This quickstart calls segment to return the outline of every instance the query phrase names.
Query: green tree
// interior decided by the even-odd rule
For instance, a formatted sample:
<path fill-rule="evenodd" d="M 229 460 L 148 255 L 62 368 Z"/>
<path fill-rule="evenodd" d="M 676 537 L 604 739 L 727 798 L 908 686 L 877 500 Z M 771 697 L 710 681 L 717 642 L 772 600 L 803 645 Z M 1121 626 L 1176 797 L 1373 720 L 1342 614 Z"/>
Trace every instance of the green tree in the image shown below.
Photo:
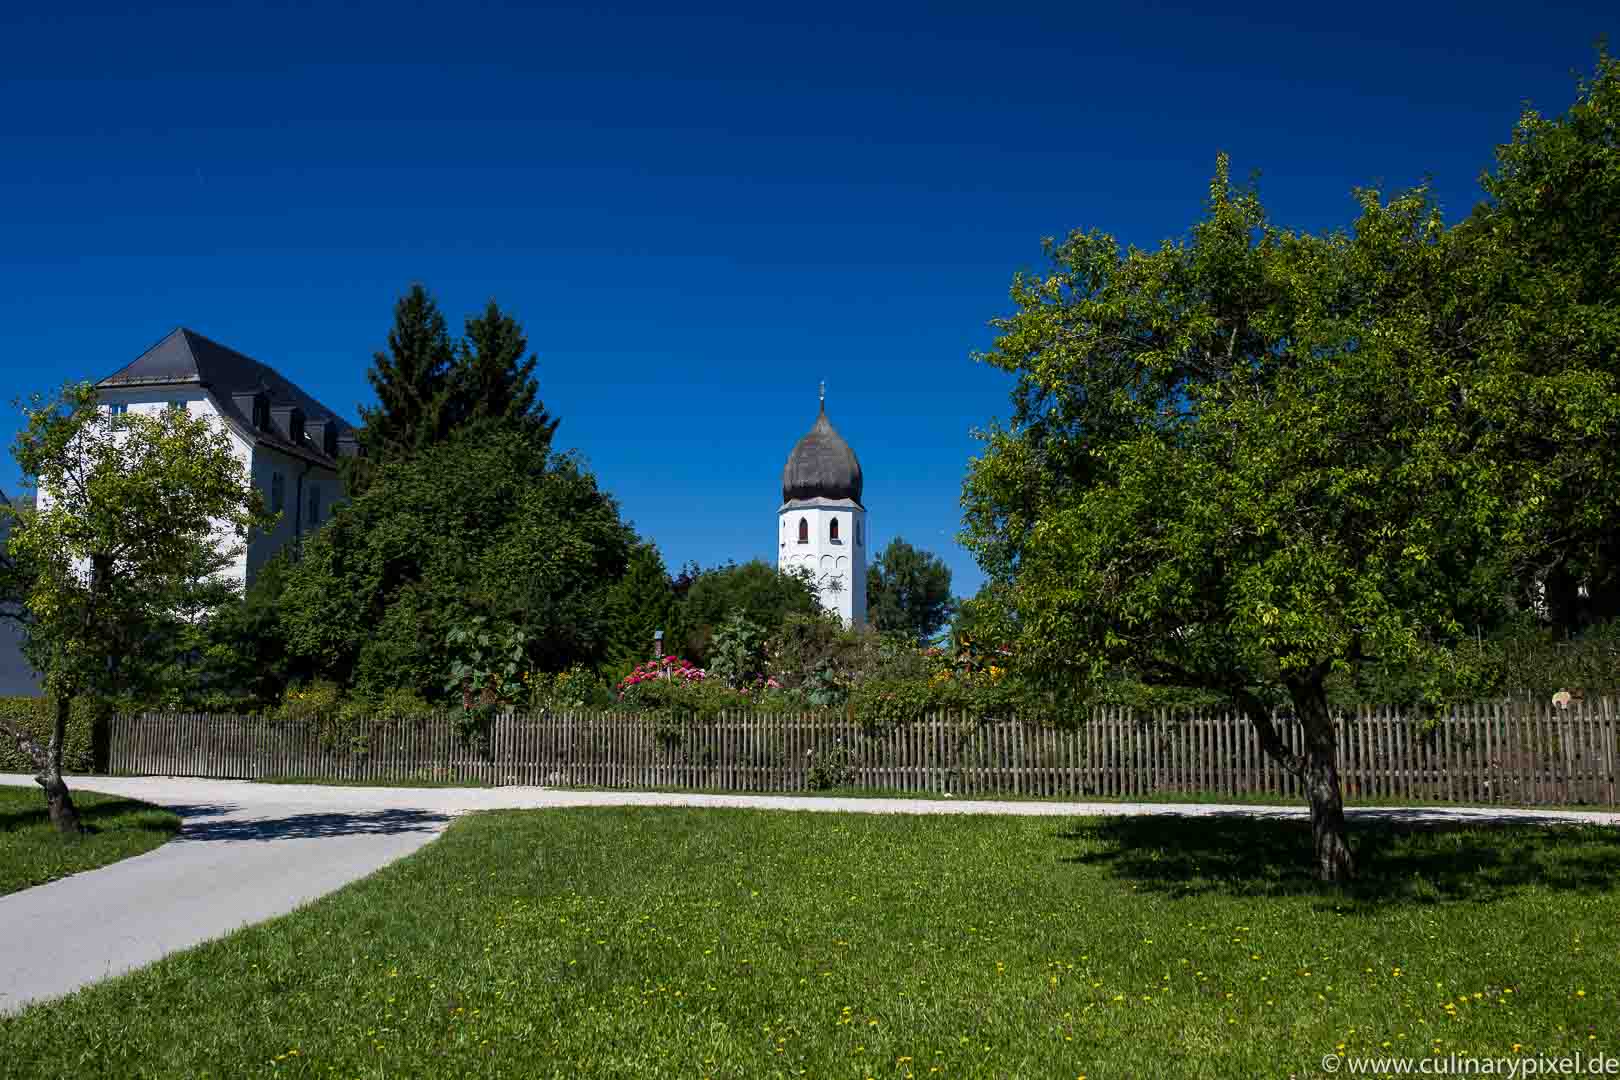
<path fill-rule="evenodd" d="M 275 703 L 290 680 L 307 678 L 309 673 L 298 668 L 290 657 L 281 620 L 285 587 L 292 563 L 284 551 L 260 564 L 254 579 L 240 598 L 215 608 L 208 619 L 199 625 L 200 637 L 194 663 L 182 673 L 188 684 L 182 688 L 184 699 L 194 702 L 244 697 L 257 706 Z"/>
<path fill-rule="evenodd" d="M 456 349 L 443 316 L 427 289 L 417 282 L 396 304 L 386 352 L 375 352 L 368 378 L 377 396 L 377 406 L 362 409 L 359 437 L 365 458 L 346 460 L 347 485 L 352 495 L 365 490 L 375 469 L 386 462 L 413 454 L 448 437 L 452 423 L 446 407 Z"/>
<path fill-rule="evenodd" d="M 1576 100 L 1565 114 L 1549 119 L 1527 108 L 1508 143 L 1497 148 L 1495 169 L 1481 177 L 1487 197 L 1455 231 L 1471 265 L 1456 317 L 1475 351 L 1491 362 L 1469 393 L 1482 440 L 1505 464 L 1508 482 L 1537 510 L 1522 522 L 1526 531 L 1516 574 L 1520 602 L 1566 632 L 1591 621 L 1620 616 L 1620 549 L 1614 524 L 1620 517 L 1620 440 L 1614 437 L 1620 418 L 1620 62 L 1600 51 L 1594 76 L 1577 84 Z"/>
<path fill-rule="evenodd" d="M 663 630 L 671 642 L 675 601 L 672 582 L 657 547 L 648 541 L 635 544 L 629 556 L 625 573 L 611 590 L 609 602 L 613 623 L 611 635 L 610 654 L 615 661 L 642 661 L 652 656 L 654 631 Z"/>
<path fill-rule="evenodd" d="M 1267 221 L 1255 190 L 1231 185 L 1224 156 L 1211 186 L 1207 213 L 1183 241 L 1124 252 L 1105 234 L 1078 231 L 1049 247 L 1050 270 L 1014 278 L 1015 314 L 992 323 L 1001 334 L 984 360 L 1016 376 L 1011 423 L 989 429 L 964 485 L 965 540 L 1009 602 L 1024 674 L 1096 685 L 1112 674 L 1219 692 L 1245 713 L 1268 754 L 1302 779 L 1309 794 L 1317 872 L 1331 881 L 1351 876 L 1331 718 L 1323 686 L 1330 672 L 1422 664 L 1498 607 L 1525 512 L 1497 459 L 1478 449 L 1465 396 L 1481 369 L 1454 325 L 1456 282 L 1468 266 L 1423 189 L 1384 202 L 1376 191 L 1358 192 L 1362 211 L 1352 231 L 1315 236 L 1284 231 Z M 1273 723 L 1274 703 L 1287 703 L 1302 727 L 1303 751 L 1292 751 Z"/>
<path fill-rule="evenodd" d="M 465 337 L 457 351 L 457 359 L 450 375 L 445 407 L 451 428 L 463 428 L 491 422 L 509 424 L 526 432 L 542 446 L 548 446 L 559 422 L 545 413 L 534 374 L 538 359 L 528 352 L 528 343 L 521 326 L 491 299 L 482 315 L 467 320 Z"/>
<path fill-rule="evenodd" d="M 481 430 L 381 467 L 368 491 L 345 506 L 305 544 L 301 559 L 288 570 L 281 620 L 290 657 L 312 674 L 370 694 L 403 687 L 440 700 L 450 664 L 447 630 L 482 616 L 498 635 L 514 628 L 523 631 L 531 671 L 564 671 L 576 663 L 594 665 L 604 659 L 611 641 L 608 594 L 623 573 L 635 535 L 619 519 L 617 506 L 574 457 L 550 454 L 517 431 Z"/>
<path fill-rule="evenodd" d="M 950 620 L 955 608 L 951 592 L 951 571 L 937 555 L 914 547 L 896 536 L 868 567 L 867 584 L 868 620 L 878 631 L 903 633 L 921 644 L 933 639 Z"/>
<path fill-rule="evenodd" d="M 771 636 L 790 613 L 812 614 L 820 608 L 811 573 L 779 571 L 760 559 L 741 564 L 731 563 L 707 570 L 688 569 L 677 584 L 678 603 L 674 618 L 675 632 L 665 636 L 670 651 L 680 650 L 683 656 L 702 667 L 707 663 L 714 634 L 733 615 L 742 617 Z"/>
<path fill-rule="evenodd" d="M 221 426 L 177 408 L 156 415 L 114 414 L 98 406 L 92 386 L 68 385 L 52 398 L 36 398 L 26 410 L 27 424 L 12 449 L 31 485 L 42 492 L 43 508 L 15 519 L 8 549 L 26 570 L 27 651 L 56 706 L 51 739 L 42 747 L 24 731 L 6 730 L 35 761 L 54 825 L 66 833 L 78 830 L 78 816 L 61 773 L 63 740 L 73 701 L 79 694 L 106 692 L 149 640 L 200 594 L 217 596 L 218 576 L 238 555 L 249 528 L 273 525 Z"/>

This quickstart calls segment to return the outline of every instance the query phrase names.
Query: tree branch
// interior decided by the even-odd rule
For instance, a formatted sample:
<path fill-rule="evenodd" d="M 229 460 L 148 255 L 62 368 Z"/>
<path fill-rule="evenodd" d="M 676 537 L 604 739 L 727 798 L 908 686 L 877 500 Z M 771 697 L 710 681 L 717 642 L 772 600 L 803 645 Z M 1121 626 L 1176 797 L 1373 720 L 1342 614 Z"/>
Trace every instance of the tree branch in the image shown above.
<path fill-rule="evenodd" d="M 1303 780 L 1308 777 L 1308 765 L 1304 756 L 1293 751 L 1283 741 L 1275 726 L 1271 713 L 1260 699 L 1245 687 L 1233 685 L 1225 690 L 1231 696 L 1256 729 L 1262 749 L 1281 765 L 1286 771 Z"/>

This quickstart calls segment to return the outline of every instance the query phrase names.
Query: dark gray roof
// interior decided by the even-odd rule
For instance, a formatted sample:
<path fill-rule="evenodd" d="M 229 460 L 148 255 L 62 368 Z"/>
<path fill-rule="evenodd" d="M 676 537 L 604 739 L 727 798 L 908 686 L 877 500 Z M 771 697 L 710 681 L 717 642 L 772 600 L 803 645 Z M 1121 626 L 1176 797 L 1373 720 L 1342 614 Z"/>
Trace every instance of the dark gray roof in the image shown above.
<path fill-rule="evenodd" d="M 308 420 L 331 418 L 340 436 L 353 430 L 348 422 L 263 363 L 183 327 L 177 328 L 125 367 L 95 384 L 100 389 L 195 385 L 209 391 L 222 414 L 245 435 L 262 443 L 335 468 L 336 461 L 311 441 L 297 447 L 274 430 L 255 429 L 252 416 L 239 410 L 232 395 L 263 391 L 273 409 L 276 405 L 297 405 Z"/>
<path fill-rule="evenodd" d="M 784 502 L 815 498 L 861 500 L 863 481 L 861 468 L 854 452 L 828 421 L 823 401 L 817 420 L 808 433 L 796 444 L 784 467 L 782 489 Z"/>

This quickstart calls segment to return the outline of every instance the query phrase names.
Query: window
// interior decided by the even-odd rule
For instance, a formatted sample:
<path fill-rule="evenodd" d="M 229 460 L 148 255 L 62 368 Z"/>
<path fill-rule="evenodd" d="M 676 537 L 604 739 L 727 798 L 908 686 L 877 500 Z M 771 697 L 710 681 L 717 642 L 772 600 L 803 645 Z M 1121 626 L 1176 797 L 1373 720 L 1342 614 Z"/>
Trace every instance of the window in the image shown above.
<path fill-rule="evenodd" d="M 312 531 L 320 524 L 321 501 L 319 488 L 311 486 L 308 494 L 306 519 L 307 523 L 307 530 Z"/>
<path fill-rule="evenodd" d="M 806 518 L 801 517 L 798 526 L 798 543 L 806 545 L 809 541 L 809 534 L 808 523 Z"/>
<path fill-rule="evenodd" d="M 830 522 L 829 537 L 832 542 L 838 542 L 840 538 L 839 531 L 839 522 L 837 518 L 832 518 Z"/>
<path fill-rule="evenodd" d="M 128 414 L 128 404 L 120 402 L 118 403 L 113 403 L 108 406 L 110 414 L 116 416 Z"/>
<path fill-rule="evenodd" d="M 855 524 L 855 544 L 859 547 L 862 543 L 862 527 L 860 522 L 858 519 Z"/>
<path fill-rule="evenodd" d="M 270 490 L 270 509 L 272 513 L 281 513 L 285 507 L 285 482 L 282 472 L 273 472 L 271 477 Z"/>

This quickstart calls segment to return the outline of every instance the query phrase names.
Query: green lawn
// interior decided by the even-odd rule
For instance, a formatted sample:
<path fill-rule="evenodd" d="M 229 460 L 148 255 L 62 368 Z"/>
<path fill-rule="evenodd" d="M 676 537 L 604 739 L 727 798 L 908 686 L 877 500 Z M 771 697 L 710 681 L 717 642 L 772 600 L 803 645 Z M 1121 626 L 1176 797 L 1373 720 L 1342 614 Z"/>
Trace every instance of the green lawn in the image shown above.
<path fill-rule="evenodd" d="M 149 851 L 174 836 L 180 826 L 180 818 L 170 811 L 129 798 L 74 791 L 72 797 L 79 810 L 84 832 L 77 837 L 63 839 L 49 823 L 43 793 L 37 787 L 0 786 L 0 896 Z"/>
<path fill-rule="evenodd" d="M 1346 893 L 1319 888 L 1303 874 L 1307 832 L 1291 823 L 1222 819 L 1074 819 L 886 816 L 644 808 L 589 809 L 469 815 L 423 851 L 305 910 L 0 1023 L 0 1061 L 20 1075 L 124 1076 L 1015 1077 L 1276 1077 L 1315 1075 L 1322 1054 L 1620 1052 L 1620 832 L 1600 827 L 1398 834 L 1384 827 L 1356 833 L 1365 878 Z"/>

